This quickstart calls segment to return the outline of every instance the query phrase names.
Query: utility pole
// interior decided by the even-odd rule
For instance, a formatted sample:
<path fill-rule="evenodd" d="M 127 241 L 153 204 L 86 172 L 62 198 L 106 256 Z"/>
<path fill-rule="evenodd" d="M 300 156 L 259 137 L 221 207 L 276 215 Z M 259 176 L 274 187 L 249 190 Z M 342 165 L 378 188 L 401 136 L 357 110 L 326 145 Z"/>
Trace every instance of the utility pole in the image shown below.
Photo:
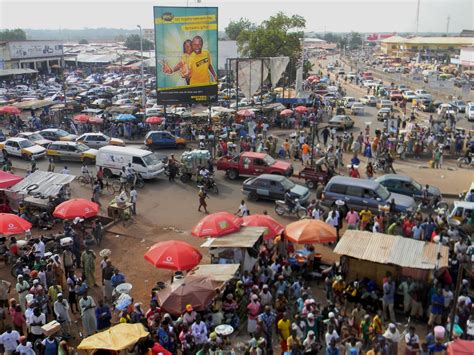
<path fill-rule="evenodd" d="M 140 31 L 140 41 L 141 61 L 141 73 L 142 93 L 142 106 L 143 110 L 146 110 L 146 100 L 145 91 L 144 72 L 144 67 L 143 48 L 143 42 L 142 27 L 139 25 L 137 25 Z"/>
<path fill-rule="evenodd" d="M 448 37 L 449 30 L 450 20 L 450 16 L 449 14 L 447 18 L 446 30 L 446 34 Z"/>
<path fill-rule="evenodd" d="M 416 33 L 414 34 L 418 35 L 419 27 L 419 23 L 420 7 L 420 1 L 422 0 L 418 0 L 417 4 L 416 17 Z"/>

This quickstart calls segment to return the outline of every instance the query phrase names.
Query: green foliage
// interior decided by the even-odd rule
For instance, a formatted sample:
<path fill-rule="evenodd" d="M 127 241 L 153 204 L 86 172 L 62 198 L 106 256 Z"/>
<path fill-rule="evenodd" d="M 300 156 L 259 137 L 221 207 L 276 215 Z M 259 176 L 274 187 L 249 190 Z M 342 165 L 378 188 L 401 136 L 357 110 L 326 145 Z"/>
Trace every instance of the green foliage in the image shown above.
<path fill-rule="evenodd" d="M 246 29 L 242 31 L 237 38 L 239 49 L 243 56 L 250 57 L 265 57 L 288 56 L 294 64 L 300 56 L 302 51 L 301 42 L 304 35 L 303 29 L 305 28 L 305 19 L 297 14 L 290 17 L 281 12 L 276 15 L 271 17 L 260 25 L 254 28 Z"/>
<path fill-rule="evenodd" d="M 84 39 L 82 39 L 77 42 L 80 44 L 89 44 L 88 40 Z"/>
<path fill-rule="evenodd" d="M 231 21 L 227 27 L 225 28 L 225 32 L 227 36 L 228 39 L 233 40 L 237 40 L 238 37 L 242 31 L 247 30 L 251 30 L 255 29 L 256 26 L 246 18 L 241 18 L 237 21 Z"/>
<path fill-rule="evenodd" d="M 133 50 L 140 50 L 140 36 L 135 34 L 132 34 L 127 37 L 125 41 L 125 45 L 128 49 Z M 152 42 L 148 40 L 144 39 L 143 40 L 143 50 L 146 51 L 154 48 L 154 46 Z"/>
<path fill-rule="evenodd" d="M 21 29 L 17 29 L 11 30 L 5 29 L 7 30 L 0 31 L 0 40 L 5 41 L 22 40 L 26 40 L 26 33 Z"/>

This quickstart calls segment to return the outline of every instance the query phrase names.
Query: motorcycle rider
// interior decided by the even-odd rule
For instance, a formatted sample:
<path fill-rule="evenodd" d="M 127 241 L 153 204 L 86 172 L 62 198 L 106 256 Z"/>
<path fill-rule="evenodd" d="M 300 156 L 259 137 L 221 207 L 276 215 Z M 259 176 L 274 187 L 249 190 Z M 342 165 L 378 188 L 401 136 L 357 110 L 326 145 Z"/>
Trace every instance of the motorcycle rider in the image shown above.
<path fill-rule="evenodd" d="M 289 209 L 289 211 L 291 214 L 294 210 L 296 206 L 296 202 L 292 195 L 291 194 L 290 190 L 288 189 L 285 193 L 284 197 L 285 203 L 288 207 Z"/>

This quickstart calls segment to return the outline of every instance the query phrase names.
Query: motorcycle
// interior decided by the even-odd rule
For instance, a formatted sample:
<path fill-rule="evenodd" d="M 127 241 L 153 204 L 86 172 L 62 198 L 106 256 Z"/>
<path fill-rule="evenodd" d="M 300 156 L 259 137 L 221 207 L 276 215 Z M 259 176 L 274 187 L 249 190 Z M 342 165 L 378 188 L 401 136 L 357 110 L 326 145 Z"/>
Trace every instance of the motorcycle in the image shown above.
<path fill-rule="evenodd" d="M 282 216 L 286 214 L 291 215 L 295 215 L 300 219 L 306 216 L 307 216 L 307 209 L 304 207 L 300 205 L 299 200 L 296 200 L 296 205 L 292 208 L 291 208 L 282 200 L 277 200 L 275 203 L 275 211 L 277 215 Z"/>
<path fill-rule="evenodd" d="M 474 159 L 469 160 L 467 157 L 461 157 L 457 159 L 457 166 L 460 168 L 470 168 L 474 167 Z"/>
<path fill-rule="evenodd" d="M 205 191 L 210 191 L 216 194 L 220 193 L 216 182 L 213 176 L 214 175 L 210 175 L 206 178 L 202 179 L 202 181 L 198 182 L 198 186 L 202 186 L 207 190 Z"/>

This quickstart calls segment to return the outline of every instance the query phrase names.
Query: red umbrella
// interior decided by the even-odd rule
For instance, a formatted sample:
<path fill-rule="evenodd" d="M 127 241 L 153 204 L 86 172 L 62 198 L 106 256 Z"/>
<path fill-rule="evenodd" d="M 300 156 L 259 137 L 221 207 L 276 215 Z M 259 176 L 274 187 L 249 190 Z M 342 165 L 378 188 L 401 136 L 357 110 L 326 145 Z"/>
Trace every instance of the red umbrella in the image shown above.
<path fill-rule="evenodd" d="M 21 110 L 14 106 L 2 106 L 4 107 L 0 107 L 0 113 L 6 113 L 15 115 L 19 115 L 21 112 Z"/>
<path fill-rule="evenodd" d="M 89 122 L 89 121 L 91 117 L 89 115 L 83 114 L 79 114 L 75 116 L 74 117 L 74 121 L 78 122 L 79 123 L 85 123 Z"/>
<path fill-rule="evenodd" d="M 161 117 L 155 116 L 147 117 L 145 122 L 151 124 L 161 124 L 163 122 L 163 118 Z"/>
<path fill-rule="evenodd" d="M 242 109 L 244 110 L 239 110 L 237 113 L 238 115 L 246 117 L 250 117 L 255 116 L 255 115 L 254 111 L 252 111 L 248 109 Z"/>
<path fill-rule="evenodd" d="M 32 224 L 29 222 L 14 214 L 6 213 L 0 213 L 0 234 L 7 235 L 16 234 L 21 233 L 32 228 Z"/>
<path fill-rule="evenodd" d="M 192 230 L 192 235 L 199 237 L 218 237 L 235 232 L 239 230 L 243 222 L 242 218 L 239 217 L 227 212 L 218 212 L 209 215 L 201 219 L 201 220 Z"/>
<path fill-rule="evenodd" d="M 307 107 L 303 106 L 297 106 L 294 110 L 298 113 L 304 113 L 308 111 Z"/>
<path fill-rule="evenodd" d="M 293 114 L 293 111 L 289 109 L 285 109 L 281 111 L 280 114 L 281 116 L 285 116 Z"/>
<path fill-rule="evenodd" d="M 102 124 L 104 120 L 101 118 L 97 116 L 93 116 L 89 118 L 89 123 L 96 124 Z"/>
<path fill-rule="evenodd" d="M 54 216 L 63 219 L 73 219 L 77 217 L 88 218 L 96 216 L 99 210 L 99 205 L 91 201 L 86 199 L 79 198 L 75 199 L 68 200 L 58 205 L 55 209 L 53 213 Z"/>
<path fill-rule="evenodd" d="M 266 229 L 264 235 L 264 239 L 267 240 L 272 239 L 281 234 L 284 230 L 284 226 L 276 221 L 271 217 L 267 215 L 261 215 L 257 214 L 253 215 L 247 216 L 243 218 L 243 226 L 265 227 Z"/>
<path fill-rule="evenodd" d="M 161 269 L 182 270 L 190 270 L 200 263 L 202 256 L 196 248 L 186 242 L 174 240 L 168 240 L 170 241 L 159 242 L 154 245 L 145 253 L 144 258 L 156 267 Z"/>

